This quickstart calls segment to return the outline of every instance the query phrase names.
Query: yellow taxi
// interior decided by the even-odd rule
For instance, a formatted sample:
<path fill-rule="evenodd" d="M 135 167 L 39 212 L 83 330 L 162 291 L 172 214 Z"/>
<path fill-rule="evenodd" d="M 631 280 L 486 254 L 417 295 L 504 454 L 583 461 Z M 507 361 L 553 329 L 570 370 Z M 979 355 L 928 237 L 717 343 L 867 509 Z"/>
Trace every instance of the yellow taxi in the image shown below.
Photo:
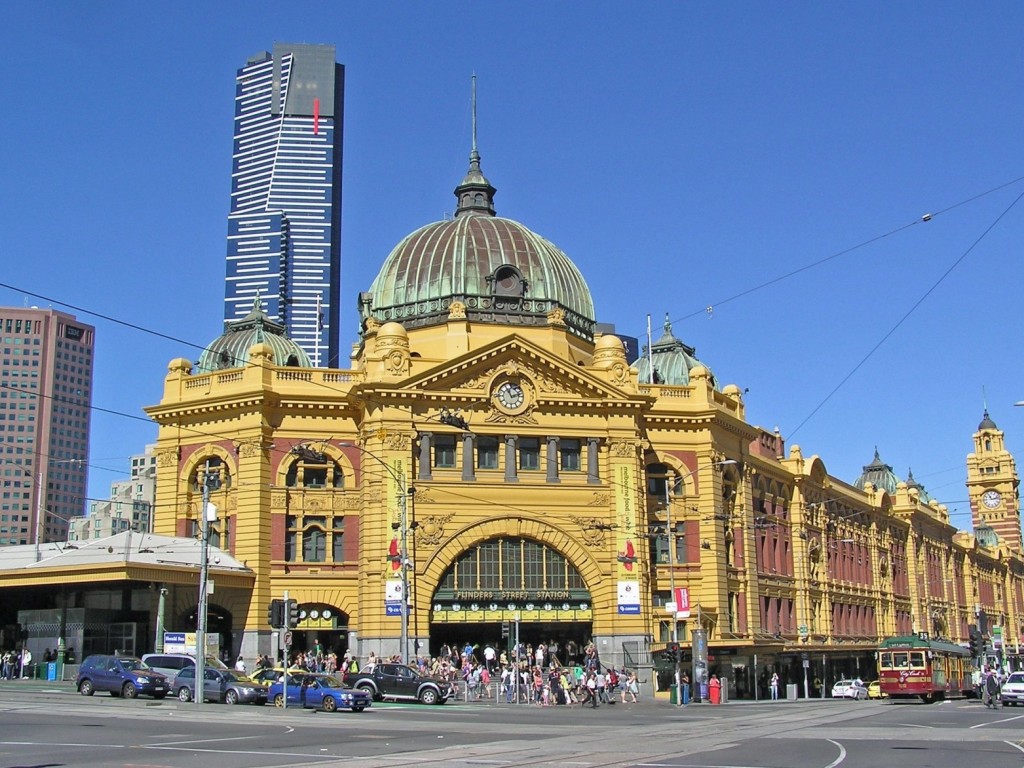
<path fill-rule="evenodd" d="M 869 683 L 867 687 L 868 697 L 870 699 L 881 699 L 888 698 L 888 694 L 882 692 L 880 688 L 880 683 L 877 679 Z"/>

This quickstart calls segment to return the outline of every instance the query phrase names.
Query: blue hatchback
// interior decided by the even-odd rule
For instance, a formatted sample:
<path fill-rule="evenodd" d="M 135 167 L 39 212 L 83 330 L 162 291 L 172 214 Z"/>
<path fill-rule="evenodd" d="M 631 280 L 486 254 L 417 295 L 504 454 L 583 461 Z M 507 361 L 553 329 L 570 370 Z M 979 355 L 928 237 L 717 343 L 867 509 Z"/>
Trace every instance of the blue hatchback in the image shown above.
<path fill-rule="evenodd" d="M 365 691 L 348 686 L 336 677 L 328 674 L 297 674 L 291 673 L 288 680 L 287 697 L 287 706 L 299 706 L 309 708 L 317 708 L 330 712 L 340 709 L 349 709 L 354 712 L 360 712 L 371 706 L 372 700 L 370 694 Z M 281 708 L 284 704 L 284 685 L 279 681 L 272 684 L 268 691 L 268 699 Z"/>
<path fill-rule="evenodd" d="M 76 683 L 77 689 L 82 695 L 91 696 L 96 691 L 105 691 L 114 696 L 122 696 L 126 698 L 135 698 L 139 695 L 150 695 L 158 699 L 164 698 L 169 690 L 169 683 L 164 675 L 150 668 L 138 658 L 133 657 L 98 654 L 87 657 L 80 667 Z"/>

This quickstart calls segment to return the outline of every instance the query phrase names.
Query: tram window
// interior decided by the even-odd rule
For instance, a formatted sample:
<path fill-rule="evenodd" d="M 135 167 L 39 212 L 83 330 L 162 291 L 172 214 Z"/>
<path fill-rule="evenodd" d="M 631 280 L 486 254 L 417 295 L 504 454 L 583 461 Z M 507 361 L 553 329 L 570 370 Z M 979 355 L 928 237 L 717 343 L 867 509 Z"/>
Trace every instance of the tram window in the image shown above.
<path fill-rule="evenodd" d="M 893 665 L 892 654 L 888 653 L 880 653 L 880 669 L 891 669 Z"/>
<path fill-rule="evenodd" d="M 911 668 L 925 668 L 926 664 L 925 663 L 924 653 L 919 651 L 914 651 L 910 653 L 910 664 Z"/>
<path fill-rule="evenodd" d="M 904 652 L 893 653 L 893 668 L 909 668 L 909 663 L 908 654 Z"/>

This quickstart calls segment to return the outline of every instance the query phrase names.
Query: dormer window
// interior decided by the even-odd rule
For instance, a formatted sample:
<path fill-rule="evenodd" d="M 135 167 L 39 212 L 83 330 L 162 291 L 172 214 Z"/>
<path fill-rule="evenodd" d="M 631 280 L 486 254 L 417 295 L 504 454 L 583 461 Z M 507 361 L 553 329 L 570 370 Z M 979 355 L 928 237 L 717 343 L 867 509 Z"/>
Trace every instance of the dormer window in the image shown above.
<path fill-rule="evenodd" d="M 526 295 L 526 282 L 519 271 L 514 267 L 506 265 L 497 269 L 488 279 L 492 294 L 498 296 L 512 296 L 521 297 Z"/>

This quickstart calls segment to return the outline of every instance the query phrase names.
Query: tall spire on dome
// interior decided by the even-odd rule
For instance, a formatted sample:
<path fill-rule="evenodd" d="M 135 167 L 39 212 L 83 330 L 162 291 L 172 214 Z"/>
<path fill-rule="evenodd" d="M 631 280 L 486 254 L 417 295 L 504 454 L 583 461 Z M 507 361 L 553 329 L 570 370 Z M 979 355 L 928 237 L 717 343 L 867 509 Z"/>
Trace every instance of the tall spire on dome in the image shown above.
<path fill-rule="evenodd" d="M 458 202 L 455 217 L 471 214 L 496 215 L 493 201 L 496 190 L 482 173 L 480 165 L 480 157 L 477 146 L 477 117 L 476 74 L 472 78 L 472 142 L 468 172 L 454 192 Z"/>

